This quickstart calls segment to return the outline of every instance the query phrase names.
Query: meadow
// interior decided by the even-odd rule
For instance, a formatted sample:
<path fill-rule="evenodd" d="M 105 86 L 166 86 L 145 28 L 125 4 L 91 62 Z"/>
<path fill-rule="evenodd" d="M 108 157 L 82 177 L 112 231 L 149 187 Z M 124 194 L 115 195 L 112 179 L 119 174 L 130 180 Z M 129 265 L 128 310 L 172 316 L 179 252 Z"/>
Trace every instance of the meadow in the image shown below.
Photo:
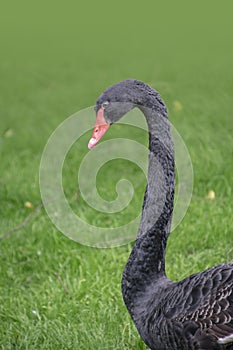
<path fill-rule="evenodd" d="M 194 174 L 194 183 L 192 199 L 186 216 L 169 238 L 166 262 L 168 278 L 176 280 L 219 263 L 232 260 L 233 236 L 232 212 L 233 208 L 233 127 L 232 118 L 233 104 L 232 93 L 233 89 L 232 4 L 221 6 L 212 2 L 189 4 L 164 4 L 148 3 L 145 7 L 119 2 L 110 8 L 107 2 L 81 6 L 74 2 L 64 3 L 33 4 L 23 1 L 12 6 L 5 4 L 1 10 L 0 33 L 1 54 L 0 61 L 0 233 L 0 350 L 37 350 L 132 349 L 139 350 L 146 349 L 130 319 L 121 297 L 121 274 L 134 242 L 112 249 L 100 249 L 86 246 L 68 239 L 52 224 L 43 207 L 33 212 L 41 202 L 39 183 L 39 169 L 42 152 L 49 137 L 56 127 L 69 116 L 84 108 L 94 105 L 96 99 L 106 87 L 126 78 L 134 78 L 144 81 L 160 92 L 168 108 L 171 121 L 182 137 L 190 153 Z M 145 181 L 140 171 L 131 163 L 117 160 L 102 170 L 97 185 L 109 201 L 113 195 L 117 178 L 129 174 L 135 186 L 135 196 L 129 208 L 129 217 L 140 210 Z M 87 142 L 91 135 L 87 133 L 82 138 L 77 147 L 73 147 L 64 164 L 63 182 L 68 201 L 93 223 L 98 213 L 91 211 L 79 195 L 76 175 L 81 155 L 87 153 Z M 110 137 L 138 137 L 146 145 L 147 134 L 112 126 Z M 4 236 L 11 229 L 21 224 L 30 213 L 35 214 L 19 229 Z M 119 213 L 106 224 L 120 225 L 121 217 Z M 215 198 L 208 198 L 209 191 L 215 192 Z"/>

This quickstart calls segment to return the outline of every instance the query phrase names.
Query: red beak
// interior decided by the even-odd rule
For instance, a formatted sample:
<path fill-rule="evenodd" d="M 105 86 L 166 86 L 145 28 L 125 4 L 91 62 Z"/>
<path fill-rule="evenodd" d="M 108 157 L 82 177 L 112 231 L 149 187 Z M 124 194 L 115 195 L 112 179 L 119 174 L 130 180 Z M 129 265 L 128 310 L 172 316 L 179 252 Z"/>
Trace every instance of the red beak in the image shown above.
<path fill-rule="evenodd" d="M 108 129 L 110 125 L 110 124 L 105 121 L 104 114 L 104 109 L 102 108 L 100 108 L 97 113 L 97 117 L 94 126 L 94 130 L 91 138 L 88 144 L 88 148 L 91 149 L 94 147 L 106 132 Z"/>

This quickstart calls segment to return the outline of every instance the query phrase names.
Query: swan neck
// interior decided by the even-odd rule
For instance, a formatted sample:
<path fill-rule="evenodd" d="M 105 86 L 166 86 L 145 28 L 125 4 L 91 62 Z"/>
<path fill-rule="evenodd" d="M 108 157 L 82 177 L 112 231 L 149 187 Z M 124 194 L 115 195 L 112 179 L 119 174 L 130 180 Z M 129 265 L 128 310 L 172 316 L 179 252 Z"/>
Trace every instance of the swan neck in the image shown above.
<path fill-rule="evenodd" d="M 123 274 L 122 287 L 124 300 L 132 317 L 134 313 L 134 307 L 137 300 L 148 288 L 149 285 L 153 285 L 166 278 L 165 267 L 165 257 L 167 241 L 169 235 L 171 224 L 173 210 L 174 190 L 174 147 L 171 132 L 171 128 L 168 120 L 166 107 L 161 109 L 156 103 L 155 108 L 148 108 L 144 106 L 139 107 L 144 114 L 147 121 L 149 134 L 149 153 L 148 180 L 142 208 L 142 213 L 137 238 Z"/>
<path fill-rule="evenodd" d="M 137 238 L 144 236 L 144 240 L 149 239 L 148 232 L 154 231 L 155 233 L 162 232 L 167 240 L 170 230 L 174 201 L 174 188 L 175 184 L 174 171 L 174 148 L 173 139 L 171 133 L 171 127 L 166 113 L 161 114 L 145 107 L 141 108 L 147 120 L 149 135 L 149 156 L 148 173 L 147 186 L 143 202 L 141 219 Z"/>

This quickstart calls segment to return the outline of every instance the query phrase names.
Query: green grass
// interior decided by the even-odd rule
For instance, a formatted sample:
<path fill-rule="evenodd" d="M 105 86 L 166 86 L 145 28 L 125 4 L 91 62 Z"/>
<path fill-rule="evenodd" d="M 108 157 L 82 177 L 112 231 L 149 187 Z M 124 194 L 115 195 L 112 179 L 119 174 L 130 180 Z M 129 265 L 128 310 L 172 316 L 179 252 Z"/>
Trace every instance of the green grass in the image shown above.
<path fill-rule="evenodd" d="M 141 5 L 132 9 L 119 2 L 111 8 L 106 2 L 80 7 L 74 3 L 42 5 L 21 2 L 11 7 L 1 9 L 0 34 L 1 49 L 0 66 L 0 157 L 1 161 L 0 184 L 0 235 L 22 222 L 31 211 L 24 206 L 25 201 L 31 201 L 35 207 L 40 201 L 38 178 L 40 160 L 46 141 L 55 128 L 67 117 L 79 110 L 94 104 L 95 100 L 105 87 L 118 81 L 130 77 L 143 80 L 159 90 L 169 109 L 170 119 L 182 136 L 190 152 L 194 170 L 194 185 L 192 202 L 185 218 L 176 230 L 170 236 L 167 254 L 167 272 L 170 279 L 178 280 L 190 274 L 226 260 L 233 241 L 232 209 L 233 165 L 233 134 L 232 111 L 233 72 L 232 23 L 230 5 L 225 4 L 223 8 L 210 2 L 197 4 Z M 121 274 L 133 244 L 113 249 L 99 249 L 83 246 L 66 238 L 52 224 L 43 209 L 25 227 L 0 241 L 0 349 L 51 349 L 101 349 L 145 349 L 130 319 L 121 297 Z M 80 161 L 80 153 L 85 154 L 89 135 L 84 135 L 79 154 L 73 146 L 64 165 L 63 181 L 69 201 L 77 189 L 76 168 Z M 103 195 L 107 192 L 114 198 L 115 183 L 124 170 L 125 162 L 115 161 L 102 170 L 97 184 Z M 132 180 L 139 189 L 127 215 L 132 218 L 140 207 L 145 182 L 141 173 L 135 166 L 127 163 Z M 79 197 L 75 204 L 93 222 L 98 214 L 88 208 Z M 120 136 L 138 137 L 145 143 L 146 137 L 126 128 Z M 172 105 L 176 99 L 184 106 L 180 112 L 175 112 Z M 214 190 L 217 196 L 213 201 L 206 199 L 209 190 Z M 111 224 L 118 225 L 122 215 L 111 217 Z M 118 135 L 117 126 L 112 126 L 112 135 Z"/>

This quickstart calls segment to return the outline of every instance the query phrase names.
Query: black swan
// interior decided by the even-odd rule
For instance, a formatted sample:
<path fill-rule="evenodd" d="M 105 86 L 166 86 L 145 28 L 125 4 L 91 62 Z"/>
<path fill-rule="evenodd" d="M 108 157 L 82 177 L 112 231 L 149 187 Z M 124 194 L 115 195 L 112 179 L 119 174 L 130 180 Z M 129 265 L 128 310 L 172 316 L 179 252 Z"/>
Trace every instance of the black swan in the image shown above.
<path fill-rule="evenodd" d="M 179 282 L 172 282 L 166 277 L 165 266 L 165 259 L 166 245 L 172 220 L 174 193 L 174 148 L 166 108 L 159 94 L 143 82 L 129 79 L 118 83 L 105 90 L 97 100 L 95 109 L 97 116 L 92 137 L 87 147 L 93 148 L 109 127 L 131 109 L 137 107 L 142 111 L 148 124 L 149 134 L 149 158 L 148 181 L 143 203 L 141 220 L 137 238 L 123 273 L 122 284 L 123 299 L 140 335 L 149 348 L 153 350 L 208 350 L 233 349 L 233 262 L 219 265 L 202 272 L 194 274 Z"/>

